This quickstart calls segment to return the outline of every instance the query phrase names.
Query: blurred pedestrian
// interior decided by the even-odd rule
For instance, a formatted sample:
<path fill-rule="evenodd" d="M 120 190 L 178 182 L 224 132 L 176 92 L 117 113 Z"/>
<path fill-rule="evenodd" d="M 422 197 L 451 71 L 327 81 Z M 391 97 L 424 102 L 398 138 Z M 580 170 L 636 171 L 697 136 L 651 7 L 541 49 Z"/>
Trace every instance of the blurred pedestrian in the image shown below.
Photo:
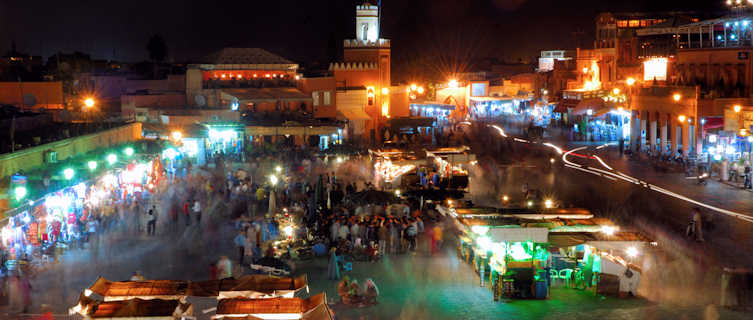
<path fill-rule="evenodd" d="M 234 243 L 238 249 L 239 253 L 239 262 L 241 265 L 244 263 L 244 259 L 246 242 L 246 238 L 243 230 L 239 230 L 238 233 L 234 239 Z"/>
<path fill-rule="evenodd" d="M 336 249 L 334 246 L 330 251 L 330 257 L 328 265 L 328 279 L 331 280 L 339 280 L 340 278 L 340 273 L 337 254 L 336 253 Z"/>
<path fill-rule="evenodd" d="M 218 276 L 220 280 L 232 278 L 232 263 L 228 257 L 226 256 L 221 256 L 220 260 L 217 263 Z"/>
<path fill-rule="evenodd" d="M 155 235 L 156 229 L 156 222 L 157 218 L 156 213 L 156 206 L 154 205 L 149 209 L 147 219 L 148 217 L 147 228 L 147 235 Z"/>
<path fill-rule="evenodd" d="M 193 208 L 194 214 L 196 217 L 197 224 L 198 223 L 200 223 L 201 219 L 201 206 L 199 201 L 198 199 L 194 201 Z"/>

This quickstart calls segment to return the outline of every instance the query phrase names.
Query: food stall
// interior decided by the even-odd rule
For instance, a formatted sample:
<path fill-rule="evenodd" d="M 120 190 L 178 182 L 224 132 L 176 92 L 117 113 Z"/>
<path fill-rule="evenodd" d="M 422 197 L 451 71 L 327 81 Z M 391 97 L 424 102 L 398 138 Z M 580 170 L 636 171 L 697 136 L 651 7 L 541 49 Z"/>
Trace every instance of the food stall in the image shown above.
<path fill-rule="evenodd" d="M 171 300 L 153 299 L 149 300 L 139 299 L 135 299 L 112 301 L 97 301 L 86 297 L 82 295 L 77 305 L 70 309 L 68 313 L 72 315 L 78 314 L 85 319 L 112 319 L 135 320 L 172 320 L 193 318 L 193 304 L 182 302 L 178 300 Z"/>
<path fill-rule="evenodd" d="M 327 303 L 326 296 L 323 292 L 305 299 L 299 298 L 286 298 L 252 299 L 243 298 L 225 299 L 219 300 L 215 314 L 211 319 L 296 319 L 319 320 L 330 320 L 334 319 Z"/>
<path fill-rule="evenodd" d="M 582 289 L 592 289 L 598 294 L 619 296 L 636 295 L 641 276 L 641 255 L 656 244 L 640 233 L 623 230 L 608 219 L 594 217 L 584 209 L 558 209 L 545 214 L 517 213 L 502 213 L 506 210 L 470 208 L 444 208 L 464 233 L 460 236 L 459 255 L 472 265 L 481 278 L 482 286 L 487 280 L 495 294 L 495 299 L 501 296 L 512 298 L 546 298 L 550 287 L 572 287 Z"/>

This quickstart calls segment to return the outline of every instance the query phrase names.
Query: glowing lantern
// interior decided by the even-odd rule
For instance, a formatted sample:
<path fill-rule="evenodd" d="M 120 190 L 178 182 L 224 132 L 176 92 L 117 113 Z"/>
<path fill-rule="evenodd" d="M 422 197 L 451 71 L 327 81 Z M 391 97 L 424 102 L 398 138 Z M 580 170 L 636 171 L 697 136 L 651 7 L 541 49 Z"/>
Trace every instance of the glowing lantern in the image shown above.
<path fill-rule="evenodd" d="M 476 225 L 477 226 L 472 226 L 471 229 L 473 232 L 479 235 L 484 235 L 489 231 L 489 227 L 488 226 L 484 226 Z"/>
<path fill-rule="evenodd" d="M 64 178 L 67 180 L 71 180 L 74 176 L 75 175 L 75 171 L 74 170 L 70 168 L 65 168 L 63 172 Z"/>

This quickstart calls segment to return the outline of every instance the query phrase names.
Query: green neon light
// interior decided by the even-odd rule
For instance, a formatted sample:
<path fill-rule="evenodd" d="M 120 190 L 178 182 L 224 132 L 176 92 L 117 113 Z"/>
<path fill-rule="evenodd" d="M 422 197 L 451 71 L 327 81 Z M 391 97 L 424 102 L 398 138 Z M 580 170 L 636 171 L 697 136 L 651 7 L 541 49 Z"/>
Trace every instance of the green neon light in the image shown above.
<path fill-rule="evenodd" d="M 508 253 L 510 257 L 514 260 L 519 261 L 523 261 L 530 260 L 533 256 L 529 253 L 530 249 L 525 248 L 523 244 L 525 243 L 525 246 L 530 248 L 533 244 L 529 242 L 516 242 L 508 247 Z"/>

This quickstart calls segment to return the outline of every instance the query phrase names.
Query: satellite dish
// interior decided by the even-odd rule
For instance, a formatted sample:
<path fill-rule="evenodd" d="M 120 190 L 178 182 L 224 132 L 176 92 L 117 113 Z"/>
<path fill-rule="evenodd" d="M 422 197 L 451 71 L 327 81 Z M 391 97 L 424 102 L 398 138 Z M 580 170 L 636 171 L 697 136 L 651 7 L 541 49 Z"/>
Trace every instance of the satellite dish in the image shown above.
<path fill-rule="evenodd" d="M 23 105 L 26 107 L 34 107 L 37 103 L 37 99 L 34 95 L 30 93 L 26 93 L 23 97 Z"/>
<path fill-rule="evenodd" d="M 199 94 L 195 96 L 195 101 L 197 105 L 198 106 L 202 107 L 206 105 L 206 99 L 203 95 Z"/>

